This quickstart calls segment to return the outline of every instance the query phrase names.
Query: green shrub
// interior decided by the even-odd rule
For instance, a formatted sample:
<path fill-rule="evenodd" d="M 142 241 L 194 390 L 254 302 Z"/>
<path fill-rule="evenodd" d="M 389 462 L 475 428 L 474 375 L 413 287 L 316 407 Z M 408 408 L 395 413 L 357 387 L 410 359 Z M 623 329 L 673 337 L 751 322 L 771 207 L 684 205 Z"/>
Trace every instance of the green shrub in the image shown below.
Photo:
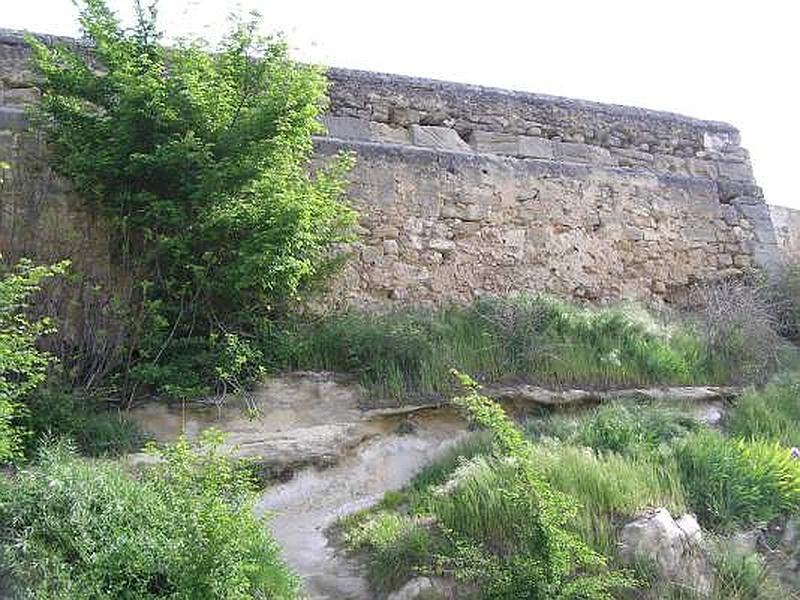
<path fill-rule="evenodd" d="M 779 365 L 785 343 L 779 335 L 780 325 L 776 315 L 776 308 L 767 285 L 759 281 L 742 281 L 734 279 L 726 279 L 693 290 L 692 300 L 696 308 L 694 316 L 698 335 L 703 342 L 699 358 L 704 372 L 717 374 L 715 378 L 740 383 L 763 382 Z"/>
<path fill-rule="evenodd" d="M 61 263 L 52 267 L 32 265 L 31 261 L 23 260 L 14 267 L 1 273 L 0 282 L 0 463 L 20 457 L 23 447 L 24 430 L 20 427 L 19 420 L 24 414 L 24 399 L 45 380 L 50 356 L 37 348 L 37 339 L 52 330 L 47 319 L 29 320 L 26 313 L 32 295 L 37 292 L 42 281 L 47 278 L 64 272 L 68 263 Z"/>
<path fill-rule="evenodd" d="M 249 599 L 255 597 L 285 599 L 296 598 L 297 581 L 280 561 L 277 546 L 252 512 L 256 492 L 241 467 L 218 451 L 220 439 L 208 434 L 201 449 L 194 450 L 184 439 L 164 451 L 164 462 L 142 474 L 138 480 L 130 476 L 117 462 L 80 459 L 62 443 L 43 446 L 37 460 L 10 479 L 0 477 L 0 560 L 26 597 L 77 600 L 183 598 Z"/>
<path fill-rule="evenodd" d="M 547 411 L 528 418 L 525 423 L 525 434 L 532 440 L 545 440 L 552 438 L 578 446 L 588 446 L 599 452 L 614 452 L 627 455 L 649 455 L 665 449 L 678 438 L 700 427 L 699 422 L 687 414 L 685 407 L 667 402 L 647 402 L 613 401 L 591 409 L 558 413 Z"/>
<path fill-rule="evenodd" d="M 44 389 L 30 396 L 26 402 L 26 415 L 22 421 L 25 427 L 31 434 L 28 439 L 28 453 L 32 454 L 41 439 L 56 437 L 66 437 L 73 440 L 80 453 L 91 456 L 118 456 L 139 450 L 146 439 L 140 427 L 123 412 L 101 404 L 98 400 L 84 396 L 76 391 L 68 392 L 55 389 Z"/>
<path fill-rule="evenodd" d="M 569 497 L 548 484 L 537 462 L 534 448 L 505 414 L 499 405 L 480 395 L 474 382 L 464 376 L 459 376 L 468 393 L 453 402 L 465 408 L 473 420 L 492 434 L 494 457 L 477 458 L 458 467 L 450 479 L 431 496 L 431 512 L 450 537 L 455 546 L 461 545 L 470 548 L 479 561 L 496 565 L 490 581 L 483 580 L 485 596 L 489 598 L 611 598 L 614 591 L 633 583 L 625 574 L 609 570 L 603 557 L 590 549 L 570 529 L 578 507 Z"/>
<path fill-rule="evenodd" d="M 796 598 L 796 595 L 785 589 L 766 564 L 764 557 L 733 539 L 716 539 L 711 546 L 710 556 L 712 560 L 717 581 L 713 598 L 721 600 L 770 600 L 778 598 Z"/>
<path fill-rule="evenodd" d="M 389 592 L 395 589 L 414 576 L 416 572 L 430 567 L 434 554 L 437 550 L 437 542 L 424 526 L 416 519 L 393 512 L 378 512 L 367 516 L 355 526 L 349 529 L 345 537 L 346 545 L 353 550 L 366 550 L 365 555 L 368 568 L 368 578 L 373 589 Z"/>
<path fill-rule="evenodd" d="M 788 446 L 800 446 L 800 371 L 794 371 L 776 377 L 764 388 L 751 390 L 741 397 L 729 412 L 726 421 L 726 428 L 731 435 L 746 439 L 772 440 Z"/>
<path fill-rule="evenodd" d="M 593 448 L 600 451 L 609 451 L 621 453 L 634 453 L 653 450 L 699 427 L 698 422 L 674 408 L 663 405 L 641 405 L 618 403 L 610 403 L 595 409 L 589 417 L 584 420 L 576 435 L 576 442 Z"/>
<path fill-rule="evenodd" d="M 705 526 L 729 530 L 737 527 L 769 522 L 783 513 L 796 511 L 800 506 L 800 461 L 792 459 L 789 449 L 768 442 L 748 442 L 727 439 L 715 432 L 701 430 L 686 436 L 676 445 L 674 454 L 684 487 L 688 502 Z"/>
<path fill-rule="evenodd" d="M 104 0 L 79 1 L 81 29 L 92 52 L 55 42 L 51 47 L 29 35 L 41 101 L 35 108 L 36 120 L 53 151 L 48 155 L 53 169 L 68 180 L 89 210 L 105 218 L 118 246 L 118 267 L 138 284 L 123 356 L 117 360 L 128 397 L 133 391 L 158 393 L 180 398 L 217 393 L 246 384 L 259 373 L 260 357 L 253 339 L 267 320 L 309 293 L 342 261 L 336 247 L 349 239 L 355 215 L 342 201 L 350 159 L 342 156 L 311 174 L 312 134 L 323 131 L 318 118 L 325 105 L 326 80 L 321 69 L 291 61 L 284 40 L 258 36 L 259 22 L 238 22 L 216 47 L 197 39 L 165 44 L 154 10 L 136 2 L 134 26 L 125 28 Z"/>

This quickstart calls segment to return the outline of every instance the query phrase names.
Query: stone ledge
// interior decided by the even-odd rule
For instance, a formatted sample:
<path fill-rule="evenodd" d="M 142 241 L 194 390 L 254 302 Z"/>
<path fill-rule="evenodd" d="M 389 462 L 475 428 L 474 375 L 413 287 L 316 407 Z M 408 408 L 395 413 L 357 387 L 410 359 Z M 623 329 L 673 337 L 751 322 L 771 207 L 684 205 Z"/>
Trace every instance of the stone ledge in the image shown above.
<path fill-rule="evenodd" d="M 717 184 L 708 178 L 674 173 L 664 173 L 636 167 L 623 167 L 581 163 L 556 160 L 511 157 L 492 154 L 484 154 L 461 152 L 395 143 L 360 140 L 347 140 L 328 137 L 314 137 L 315 151 L 321 156 L 331 156 L 343 151 L 352 150 L 369 155 L 421 165 L 435 164 L 444 169 L 480 170 L 489 167 L 509 169 L 520 169 L 535 175 L 560 176 L 584 180 L 594 174 L 610 174 L 626 178 L 652 179 L 653 183 L 659 183 L 691 191 L 693 190 L 717 194 Z"/>
<path fill-rule="evenodd" d="M 734 135 L 737 139 L 740 131 L 732 125 L 724 122 L 700 119 L 666 111 L 660 111 L 624 105 L 610 104 L 551 95 L 509 90 L 499 88 L 401 75 L 335 67 L 328 69 L 328 76 L 333 80 L 342 80 L 357 81 L 362 86 L 379 85 L 460 95 L 513 100 L 533 104 L 544 104 L 562 108 L 584 110 L 624 118 L 644 119 L 699 128 L 713 132 Z"/>

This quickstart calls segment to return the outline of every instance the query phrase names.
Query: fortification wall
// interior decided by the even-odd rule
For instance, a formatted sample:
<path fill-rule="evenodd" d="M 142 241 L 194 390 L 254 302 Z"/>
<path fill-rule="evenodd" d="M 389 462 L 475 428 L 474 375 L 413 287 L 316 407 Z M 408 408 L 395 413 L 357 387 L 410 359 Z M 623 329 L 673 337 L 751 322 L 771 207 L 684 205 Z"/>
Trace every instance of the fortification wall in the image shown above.
<path fill-rule="evenodd" d="M 648 110 L 389 75 L 331 69 L 330 110 L 324 119 L 329 135 L 316 140 L 318 161 L 344 150 L 355 152 L 359 160 L 351 176 L 351 198 L 361 213 L 362 237 L 335 288 L 334 298 L 347 303 L 463 301 L 476 295 L 528 290 L 602 300 L 624 297 L 659 302 L 689 283 L 739 273 L 755 265 L 774 266 L 778 249 L 770 214 L 736 130 L 730 125 Z M 42 146 L 34 134 L 26 133 L 25 107 L 38 96 L 27 63 L 28 52 L 17 33 L 0 32 L 0 160 L 11 162 L 0 207 L 0 251 L 7 255 L 75 255 L 103 280 L 106 267 L 96 267 L 114 251 L 96 223 L 70 200 L 68 191 L 45 169 Z M 71 246 L 60 239 L 65 236 L 92 248 Z"/>

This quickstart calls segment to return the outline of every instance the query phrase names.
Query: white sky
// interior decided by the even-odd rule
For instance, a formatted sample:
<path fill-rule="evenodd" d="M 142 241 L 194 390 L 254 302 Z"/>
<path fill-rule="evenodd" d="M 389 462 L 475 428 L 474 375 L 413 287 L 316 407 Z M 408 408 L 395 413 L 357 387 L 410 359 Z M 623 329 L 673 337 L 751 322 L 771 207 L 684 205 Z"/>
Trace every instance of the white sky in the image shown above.
<path fill-rule="evenodd" d="M 742 131 L 743 145 L 750 150 L 757 179 L 765 190 L 768 202 L 800 208 L 800 197 L 795 181 L 800 143 L 800 84 L 797 77 L 800 58 L 800 4 L 795 0 L 530 0 L 524 1 L 496 0 L 401 0 L 394 2 L 351 0 L 312 1 L 228 0 L 160 0 L 161 27 L 170 35 L 199 34 L 214 40 L 226 27 L 227 15 L 235 8 L 261 11 L 267 31 L 284 31 L 298 59 L 324 64 L 429 77 L 673 111 L 701 118 L 731 122 Z M 77 36 L 76 11 L 71 0 L 1 0 L 0 27 Z M 128 16 L 130 0 L 109 0 L 109 4 Z"/>

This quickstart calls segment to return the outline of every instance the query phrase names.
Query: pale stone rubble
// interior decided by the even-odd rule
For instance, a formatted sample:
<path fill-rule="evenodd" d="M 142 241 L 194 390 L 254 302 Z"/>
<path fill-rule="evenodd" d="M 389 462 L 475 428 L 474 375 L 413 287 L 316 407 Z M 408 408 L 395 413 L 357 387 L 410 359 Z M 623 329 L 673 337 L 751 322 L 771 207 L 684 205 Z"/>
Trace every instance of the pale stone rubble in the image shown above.
<path fill-rule="evenodd" d="M 619 534 L 620 556 L 631 565 L 644 560 L 653 563 L 663 581 L 670 582 L 703 596 L 709 596 L 714 589 L 714 570 L 703 545 L 702 531 L 694 516 L 690 514 L 686 514 L 675 520 L 666 509 L 661 508 L 649 512 L 622 527 Z"/>
<path fill-rule="evenodd" d="M 770 206 L 771 219 L 774 225 L 777 242 L 780 254 L 792 262 L 800 261 L 800 210 L 796 210 L 781 206 Z"/>

